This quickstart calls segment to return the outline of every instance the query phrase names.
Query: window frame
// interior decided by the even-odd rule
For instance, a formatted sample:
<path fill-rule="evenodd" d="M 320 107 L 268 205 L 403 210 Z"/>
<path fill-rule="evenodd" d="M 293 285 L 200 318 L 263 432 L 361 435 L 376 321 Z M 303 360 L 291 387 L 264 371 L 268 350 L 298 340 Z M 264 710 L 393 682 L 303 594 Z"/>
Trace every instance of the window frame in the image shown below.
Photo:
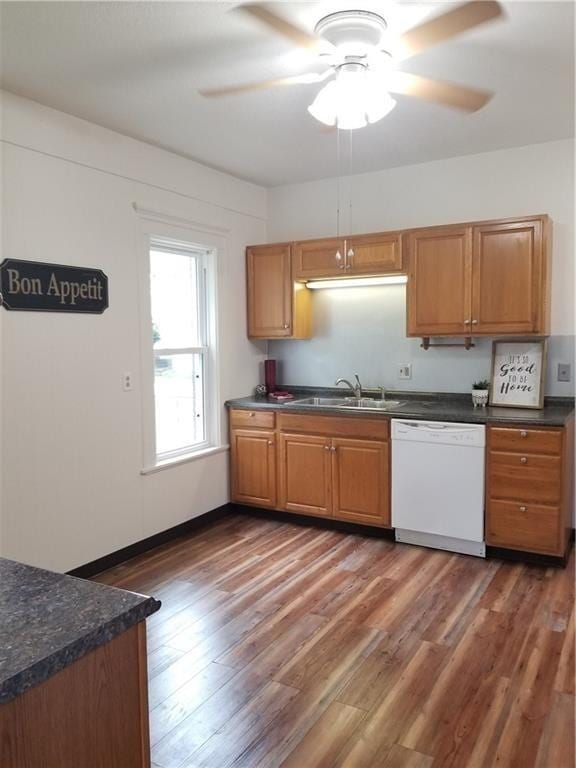
<path fill-rule="evenodd" d="M 143 448 L 142 473 L 145 474 L 222 450 L 219 405 L 220 385 L 218 364 L 217 301 L 217 261 L 221 246 L 211 233 L 192 231 L 158 222 L 145 221 L 141 227 L 141 236 L 139 266 L 140 328 L 141 348 Z M 181 348 L 154 348 L 152 335 L 151 286 L 151 263 L 150 252 L 155 249 L 180 254 L 188 254 L 198 260 L 198 276 L 203 285 L 199 291 L 201 306 L 199 310 L 200 332 L 203 345 L 199 347 Z M 204 419 L 204 441 L 160 454 L 156 451 L 156 432 L 154 379 L 155 375 L 155 359 L 159 354 L 188 354 L 200 351 L 203 357 Z"/>

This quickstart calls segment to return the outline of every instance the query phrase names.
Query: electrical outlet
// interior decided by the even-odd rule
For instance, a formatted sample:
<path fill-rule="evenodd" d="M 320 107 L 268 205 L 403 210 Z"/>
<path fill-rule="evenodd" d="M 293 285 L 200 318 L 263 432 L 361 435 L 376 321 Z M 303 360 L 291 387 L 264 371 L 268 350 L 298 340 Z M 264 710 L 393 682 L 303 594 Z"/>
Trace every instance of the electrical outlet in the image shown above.
<path fill-rule="evenodd" d="M 559 363 L 557 367 L 557 382 L 571 382 L 571 365 L 567 363 Z"/>
<path fill-rule="evenodd" d="M 122 387 L 124 391 L 133 391 L 133 381 L 131 372 L 124 372 L 122 375 Z"/>
<path fill-rule="evenodd" d="M 398 367 L 398 379 L 408 380 L 412 378 L 412 364 L 403 364 Z"/>

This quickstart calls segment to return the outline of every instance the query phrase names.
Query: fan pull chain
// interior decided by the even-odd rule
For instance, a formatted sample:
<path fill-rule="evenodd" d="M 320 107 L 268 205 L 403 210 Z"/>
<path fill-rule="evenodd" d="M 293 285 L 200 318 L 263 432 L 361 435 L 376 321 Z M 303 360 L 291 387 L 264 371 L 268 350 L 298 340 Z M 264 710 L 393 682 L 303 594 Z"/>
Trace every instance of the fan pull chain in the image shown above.
<path fill-rule="evenodd" d="M 349 185 L 348 189 L 349 199 L 349 231 L 351 234 L 353 230 L 352 221 L 352 187 L 353 183 L 352 170 L 353 142 L 353 132 L 351 129 L 349 132 Z M 350 269 L 352 261 L 354 257 L 354 250 L 351 246 L 346 253 L 346 258 L 347 268 Z"/>
<path fill-rule="evenodd" d="M 337 240 L 340 236 L 340 206 L 341 202 L 340 189 L 340 132 L 338 125 L 336 130 L 337 152 L 337 203 L 336 220 Z M 344 266 L 342 262 L 343 257 L 339 245 L 335 255 L 335 259 L 339 268 L 343 270 Z"/>

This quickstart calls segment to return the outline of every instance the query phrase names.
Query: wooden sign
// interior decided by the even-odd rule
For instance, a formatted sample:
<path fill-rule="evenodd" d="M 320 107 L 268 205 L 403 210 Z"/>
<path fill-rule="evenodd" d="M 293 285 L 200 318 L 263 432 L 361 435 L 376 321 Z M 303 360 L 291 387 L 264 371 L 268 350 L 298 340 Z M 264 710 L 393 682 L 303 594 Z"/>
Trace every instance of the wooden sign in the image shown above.
<path fill-rule="evenodd" d="M 491 389 L 490 387 L 490 406 L 500 406 L 539 409 L 543 407 L 544 397 L 544 380 L 546 343 L 544 339 L 531 341 L 493 341 Z"/>
<path fill-rule="evenodd" d="M 14 259 L 5 259 L 0 265 L 0 284 L 1 302 L 6 310 L 87 313 L 103 313 L 108 306 L 108 279 L 103 270 Z"/>

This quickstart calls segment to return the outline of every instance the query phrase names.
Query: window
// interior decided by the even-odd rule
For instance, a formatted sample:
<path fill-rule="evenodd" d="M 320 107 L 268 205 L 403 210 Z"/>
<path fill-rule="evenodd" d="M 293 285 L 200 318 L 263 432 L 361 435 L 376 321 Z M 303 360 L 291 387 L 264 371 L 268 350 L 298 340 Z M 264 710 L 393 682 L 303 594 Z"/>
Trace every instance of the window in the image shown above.
<path fill-rule="evenodd" d="M 207 271 L 210 252 L 167 241 L 150 240 L 150 277 L 151 335 L 153 347 L 154 381 L 154 438 L 156 463 L 186 455 L 208 447 L 212 444 L 212 428 L 208 393 L 211 375 L 210 310 L 211 299 Z"/>

